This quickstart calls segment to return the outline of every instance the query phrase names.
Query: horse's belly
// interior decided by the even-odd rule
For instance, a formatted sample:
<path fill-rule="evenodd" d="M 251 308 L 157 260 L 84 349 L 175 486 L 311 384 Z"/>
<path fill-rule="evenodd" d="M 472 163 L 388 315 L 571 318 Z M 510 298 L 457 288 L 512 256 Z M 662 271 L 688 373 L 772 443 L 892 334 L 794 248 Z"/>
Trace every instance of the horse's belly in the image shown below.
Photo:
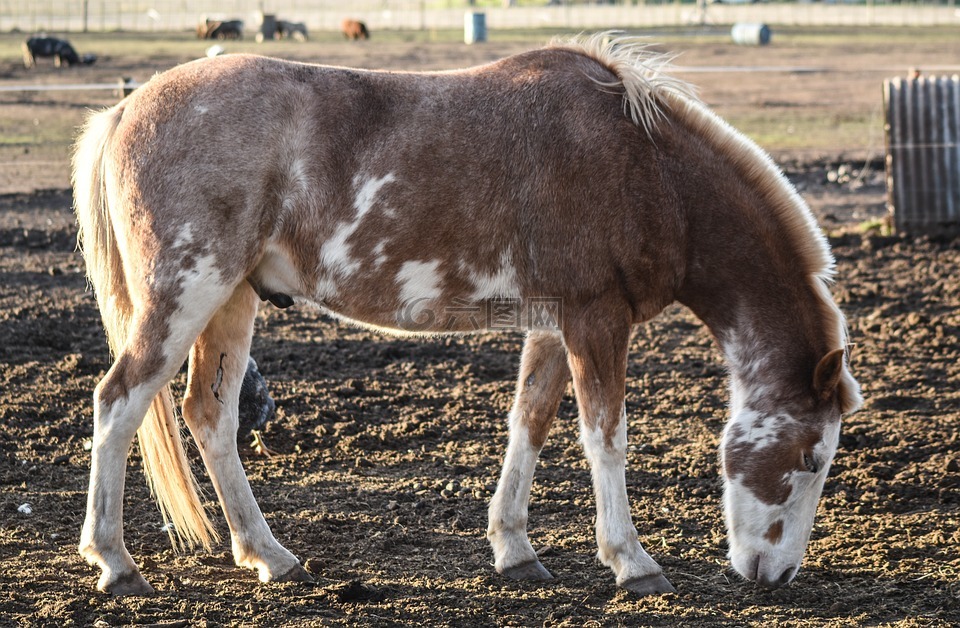
<path fill-rule="evenodd" d="M 559 329 L 563 308 L 560 296 L 532 296 L 524 290 L 506 254 L 486 272 L 477 271 L 461 260 L 399 260 L 380 254 L 359 258 L 324 256 L 309 261 L 295 259 L 278 245 L 269 244 L 265 254 L 248 280 L 262 298 L 282 307 L 298 301 L 314 304 L 336 316 L 364 326 L 400 333 L 466 333 L 483 330 Z"/>
<path fill-rule="evenodd" d="M 465 297 L 439 298 L 418 297 L 402 302 L 371 303 L 353 302 L 349 299 L 316 302 L 325 310 L 337 317 L 359 325 L 393 333 L 406 334 L 466 333 L 488 330 L 496 331 L 559 330 L 562 313 L 562 302 L 558 299 L 513 297 L 481 300 L 473 300 Z"/>

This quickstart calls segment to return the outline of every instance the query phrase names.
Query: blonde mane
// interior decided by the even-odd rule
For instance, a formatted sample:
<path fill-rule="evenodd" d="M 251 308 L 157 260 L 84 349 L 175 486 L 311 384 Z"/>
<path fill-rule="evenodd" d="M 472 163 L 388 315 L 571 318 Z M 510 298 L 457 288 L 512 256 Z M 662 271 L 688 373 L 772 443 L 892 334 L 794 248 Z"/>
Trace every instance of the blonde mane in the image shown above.
<path fill-rule="evenodd" d="M 618 81 L 607 82 L 597 81 L 598 85 L 606 89 L 622 91 L 624 96 L 624 110 L 634 123 L 642 127 L 651 138 L 657 123 L 664 118 L 663 106 L 667 104 L 666 96 L 670 94 L 689 100 L 698 100 L 696 87 L 671 75 L 673 55 L 653 51 L 648 41 L 614 32 L 601 32 L 590 35 L 580 35 L 569 38 L 557 38 L 550 42 L 549 47 L 567 49 L 583 54 L 602 64 L 618 77 Z"/>

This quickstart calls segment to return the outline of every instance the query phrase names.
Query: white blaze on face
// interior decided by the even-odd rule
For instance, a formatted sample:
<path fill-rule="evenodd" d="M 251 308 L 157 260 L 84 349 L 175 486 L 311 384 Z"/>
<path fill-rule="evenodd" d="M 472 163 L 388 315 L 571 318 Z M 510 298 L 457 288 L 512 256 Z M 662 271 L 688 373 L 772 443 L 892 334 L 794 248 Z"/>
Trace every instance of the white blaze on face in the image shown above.
<path fill-rule="evenodd" d="M 744 445 L 757 449 L 763 449 L 778 442 L 791 427 L 796 425 L 796 421 L 790 416 L 783 414 L 768 416 L 747 408 L 738 415 L 735 421 L 731 421 L 726 428 L 725 435 L 726 442 L 737 445 Z"/>
<path fill-rule="evenodd" d="M 826 424 L 821 437 L 808 454 L 798 453 L 797 466 L 776 458 L 782 456 L 784 439 L 796 438 L 798 421 L 784 414 L 763 416 L 751 409 L 746 408 L 727 424 L 721 445 L 724 471 L 724 508 L 730 547 L 729 555 L 734 569 L 743 576 L 769 587 L 775 587 L 789 582 L 798 570 L 808 543 L 823 485 L 837 447 L 840 424 L 837 420 Z M 757 485 L 790 487 L 783 503 L 772 503 L 757 491 Z M 807 455 L 816 471 L 808 471 L 799 464 L 803 455 Z M 749 460 L 728 460 L 728 456 L 749 457 Z"/>

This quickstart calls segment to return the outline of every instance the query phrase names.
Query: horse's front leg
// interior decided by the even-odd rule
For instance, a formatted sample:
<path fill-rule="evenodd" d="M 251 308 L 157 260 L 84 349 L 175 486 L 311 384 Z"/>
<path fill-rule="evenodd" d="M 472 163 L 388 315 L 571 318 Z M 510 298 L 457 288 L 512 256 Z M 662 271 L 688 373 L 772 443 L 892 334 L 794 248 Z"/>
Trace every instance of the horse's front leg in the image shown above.
<path fill-rule="evenodd" d="M 590 316 L 570 323 L 564 331 L 569 357 L 569 363 L 580 415 L 581 441 L 590 464 L 597 507 L 596 530 L 599 559 L 614 571 L 619 586 L 640 595 L 675 592 L 659 566 L 642 547 L 631 519 L 625 477 L 627 439 L 624 401 L 627 353 L 630 328 L 626 315 L 622 321 L 611 321 L 609 316 Z"/>
<path fill-rule="evenodd" d="M 522 355 L 516 395 L 509 421 L 509 440 L 501 476 L 489 508 L 489 522 L 487 536 L 493 548 L 496 571 L 515 579 L 543 580 L 553 578 L 540 562 L 527 536 L 528 503 L 536 462 L 557 412 L 559 404 L 570 377 L 563 343 L 559 333 L 531 332 L 526 339 Z"/>
<path fill-rule="evenodd" d="M 240 388 L 246 369 L 258 299 L 250 286 L 243 282 L 236 290 L 228 303 L 215 314 L 192 348 L 190 355 L 188 386 L 183 409 L 185 421 L 193 434 L 219 499 L 230 530 L 234 558 L 237 565 L 258 570 L 260 581 L 312 581 L 298 559 L 275 539 L 257 504 L 241 464 L 237 448 L 238 410 Z"/>

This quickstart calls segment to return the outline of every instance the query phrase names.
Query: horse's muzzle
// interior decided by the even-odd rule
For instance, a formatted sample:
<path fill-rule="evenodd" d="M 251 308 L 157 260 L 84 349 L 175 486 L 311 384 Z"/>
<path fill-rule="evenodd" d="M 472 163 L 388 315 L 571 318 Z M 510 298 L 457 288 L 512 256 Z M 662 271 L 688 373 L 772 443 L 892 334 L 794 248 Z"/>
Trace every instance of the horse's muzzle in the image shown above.
<path fill-rule="evenodd" d="M 769 590 L 773 590 L 791 582 L 799 570 L 799 564 L 785 564 L 783 560 L 778 560 L 773 556 L 766 554 L 756 554 L 748 561 L 745 569 L 738 568 L 737 561 L 733 561 L 733 565 L 736 571 L 749 580 L 754 581 L 760 586 Z"/>

